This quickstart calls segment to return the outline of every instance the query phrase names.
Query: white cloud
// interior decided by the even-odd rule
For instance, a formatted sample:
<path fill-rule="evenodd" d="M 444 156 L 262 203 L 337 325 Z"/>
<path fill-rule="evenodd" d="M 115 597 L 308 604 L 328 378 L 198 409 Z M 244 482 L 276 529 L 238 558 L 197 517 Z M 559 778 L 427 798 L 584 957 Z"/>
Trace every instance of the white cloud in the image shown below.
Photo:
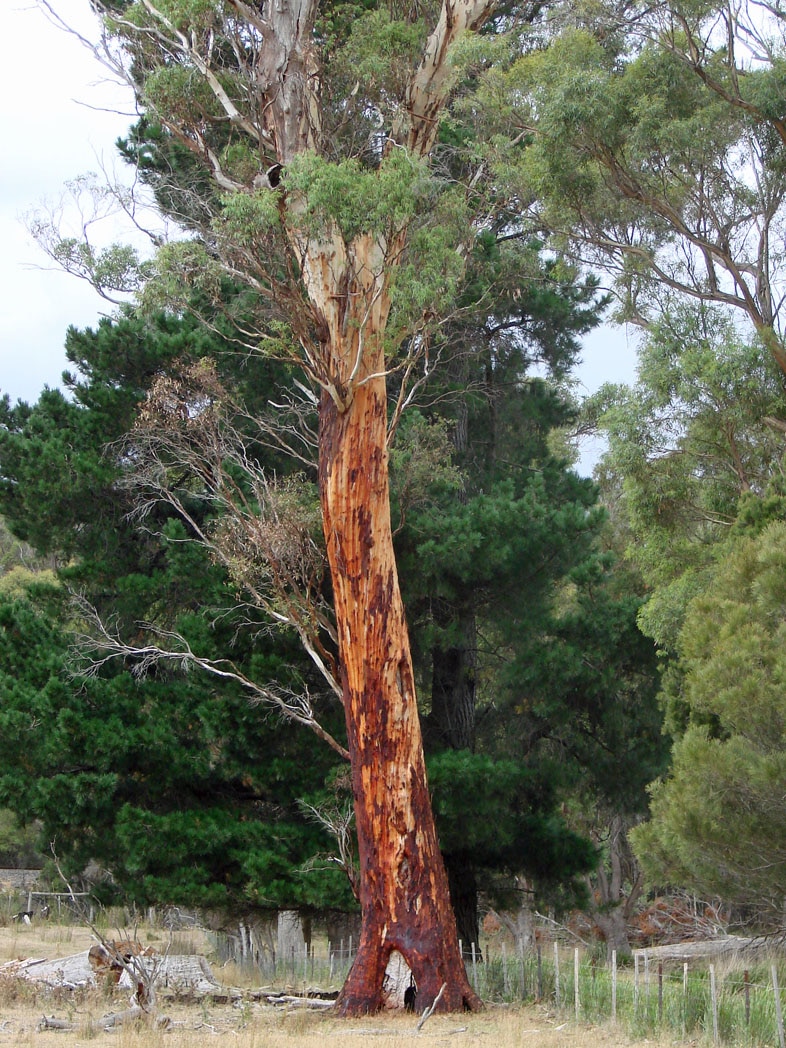
<path fill-rule="evenodd" d="M 22 217 L 45 201 L 59 201 L 66 181 L 84 172 L 114 165 L 114 143 L 134 121 L 132 93 L 109 80 L 108 74 L 75 37 L 54 26 L 35 4 L 13 3 L 3 14 L 4 52 L 0 72 L 0 245 L 0 392 L 34 401 L 45 384 L 57 386 L 66 363 L 63 342 L 68 325 L 89 326 L 112 308 L 85 283 L 54 270 L 26 231 Z M 57 11 L 84 35 L 94 36 L 96 23 L 86 0 L 56 0 Z"/>

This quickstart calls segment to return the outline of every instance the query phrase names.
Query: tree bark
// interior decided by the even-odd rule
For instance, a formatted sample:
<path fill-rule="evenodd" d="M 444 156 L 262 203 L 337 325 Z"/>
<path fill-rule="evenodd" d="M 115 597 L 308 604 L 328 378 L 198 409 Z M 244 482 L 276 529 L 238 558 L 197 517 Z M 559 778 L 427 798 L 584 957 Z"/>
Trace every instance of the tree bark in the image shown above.
<path fill-rule="evenodd" d="M 423 724 L 424 742 L 429 756 L 446 749 L 475 751 L 476 717 L 477 628 L 474 612 L 463 608 L 459 613 L 460 641 L 451 647 L 435 646 L 432 651 L 431 709 Z M 459 938 L 463 943 L 465 956 L 474 942 L 480 955 L 477 879 L 471 856 L 466 853 L 444 855 L 453 909 Z M 437 615 L 438 625 L 447 625 L 448 621 L 440 622 Z"/>
<path fill-rule="evenodd" d="M 461 610 L 459 626 L 462 640 L 457 644 L 444 648 L 437 645 L 432 649 L 432 669 L 431 710 L 424 724 L 424 735 L 429 753 L 446 749 L 475 751 L 475 720 L 477 653 L 476 621 L 472 611 Z"/>
<path fill-rule="evenodd" d="M 593 919 L 606 944 L 607 958 L 611 960 L 612 953 L 616 952 L 618 959 L 630 958 L 633 953 L 629 937 L 627 916 L 622 902 L 603 912 L 599 911 L 593 912 Z"/>
<path fill-rule="evenodd" d="M 395 562 L 390 519 L 386 441 L 387 403 L 382 352 L 367 346 L 351 403 L 342 412 L 334 399 L 323 393 L 320 414 L 320 486 L 325 536 L 333 583 L 358 839 L 362 928 L 357 957 L 339 998 L 337 1009 L 346 1015 L 374 1012 L 384 1005 L 383 979 L 390 953 L 396 949 L 407 962 L 416 983 L 418 1011 L 433 1004 L 443 984 L 447 984 L 439 1005 L 444 1011 L 478 1007 L 481 1003 L 470 986 L 461 960 L 445 870 L 439 850 L 428 790 L 409 643 Z M 332 347 L 334 358 L 355 354 Z"/>

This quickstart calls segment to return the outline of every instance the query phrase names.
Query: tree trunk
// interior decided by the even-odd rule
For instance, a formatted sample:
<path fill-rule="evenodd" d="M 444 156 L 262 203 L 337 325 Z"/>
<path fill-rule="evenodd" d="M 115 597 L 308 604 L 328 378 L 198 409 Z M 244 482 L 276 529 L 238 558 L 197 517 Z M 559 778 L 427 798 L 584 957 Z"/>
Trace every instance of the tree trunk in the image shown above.
<path fill-rule="evenodd" d="M 475 751 L 475 719 L 477 653 L 477 630 L 475 616 L 471 610 L 462 609 L 458 612 L 460 637 L 458 644 L 448 647 L 435 646 L 432 651 L 431 711 L 425 719 L 423 728 L 426 751 L 429 755 L 448 749 Z M 445 854 L 451 900 L 456 920 L 459 939 L 463 942 L 465 955 L 474 942 L 480 955 L 477 879 L 471 858 L 466 852 L 454 855 Z M 436 615 L 437 624 L 444 627 L 450 625 L 449 611 L 442 622 Z"/>
<path fill-rule="evenodd" d="M 593 919 L 606 944 L 607 958 L 611 961 L 612 953 L 616 952 L 618 959 L 631 958 L 633 950 L 630 943 L 628 927 L 628 921 L 624 905 L 621 903 L 603 912 L 596 911 L 593 915 Z"/>
<path fill-rule="evenodd" d="M 533 903 L 534 893 L 526 879 L 522 875 L 515 878 L 516 887 L 520 894 L 520 902 L 518 910 L 514 913 L 493 911 L 514 939 L 517 956 L 522 958 L 532 951 L 536 945 L 535 914 Z"/>
<path fill-rule="evenodd" d="M 596 871 L 596 892 L 590 881 L 590 894 L 592 915 L 596 925 L 607 945 L 607 954 L 610 961 L 612 952 L 616 950 L 618 957 L 630 956 L 632 952 L 629 937 L 629 923 L 644 886 L 644 878 L 631 850 L 627 835 L 628 825 L 623 816 L 615 815 L 611 817 L 605 838 L 608 855 L 608 870 L 602 861 Z"/>
<path fill-rule="evenodd" d="M 475 957 L 482 960 L 479 935 L 478 889 L 475 868 L 469 855 L 446 855 L 444 859 L 447 871 L 450 895 L 457 927 L 457 931 L 465 957 L 471 955 L 472 943 L 476 946 Z"/>
<path fill-rule="evenodd" d="M 279 911 L 277 918 L 277 941 L 276 960 L 279 965 L 286 965 L 295 959 L 302 960 L 306 944 L 306 939 L 303 920 L 299 912 L 295 910 Z"/>
<path fill-rule="evenodd" d="M 446 988 L 439 1005 L 446 1011 L 478 1007 L 481 1003 L 469 985 L 461 958 L 444 867 L 439 850 L 427 784 L 408 635 L 395 564 L 390 520 L 386 439 L 387 405 L 383 355 L 367 346 L 354 395 L 343 411 L 331 397 L 323 393 L 320 412 L 320 489 L 327 551 L 332 575 L 359 849 L 362 928 L 357 957 L 336 1005 L 343 1014 L 363 1014 L 379 1010 L 384 1005 L 384 974 L 391 952 L 397 949 L 408 965 L 416 982 L 418 1011 L 432 1004 L 444 983 Z M 331 347 L 334 359 L 352 357 L 351 348 Z"/>
<path fill-rule="evenodd" d="M 428 752 L 436 752 L 446 749 L 475 751 L 475 719 L 477 652 L 477 629 L 473 611 L 461 610 L 459 614 L 460 643 L 448 647 L 435 646 L 432 652 L 432 670 L 431 711 L 425 721 L 424 732 Z M 436 620 L 438 626 L 450 625 L 440 621 L 438 616 Z"/>
<path fill-rule="evenodd" d="M 467 980 L 459 950 L 446 873 L 438 845 L 427 784 L 409 641 L 394 558 L 388 488 L 386 367 L 383 342 L 390 306 L 390 282 L 407 240 L 406 224 L 384 234 L 361 233 L 349 242 L 336 224 L 315 233 L 312 221 L 304 221 L 306 201 L 295 194 L 282 200 L 286 229 L 321 345 L 304 344 L 311 374 L 321 385 L 319 452 L 320 495 L 328 560 L 331 572 L 358 840 L 362 930 L 357 956 L 337 1004 L 343 1014 L 376 1012 L 384 1003 L 384 973 L 392 951 L 400 952 L 416 981 L 418 1010 L 429 1007 L 441 993 L 439 1007 L 446 1011 L 481 1005 Z M 276 5 L 260 24 L 262 44 L 259 66 L 263 121 L 282 165 L 320 140 L 319 83 L 312 33 L 318 7 L 316 0 L 298 0 L 296 5 Z M 408 85 L 405 102 L 386 148 L 404 146 L 418 159 L 429 155 L 452 81 L 448 53 L 463 32 L 480 27 L 493 6 L 492 0 L 446 0 Z"/>

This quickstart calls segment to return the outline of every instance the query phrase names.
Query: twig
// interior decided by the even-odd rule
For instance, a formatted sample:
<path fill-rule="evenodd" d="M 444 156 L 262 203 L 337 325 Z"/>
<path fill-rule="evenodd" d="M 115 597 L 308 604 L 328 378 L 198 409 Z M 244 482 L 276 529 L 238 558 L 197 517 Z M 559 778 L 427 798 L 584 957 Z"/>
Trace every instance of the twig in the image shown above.
<path fill-rule="evenodd" d="M 416 1027 L 416 1032 L 420 1032 L 425 1023 L 431 1016 L 434 1012 L 447 986 L 447 983 L 443 983 L 438 993 L 430 1007 L 425 1010 Z"/>
<path fill-rule="evenodd" d="M 81 903 L 77 902 L 77 898 L 73 888 L 67 879 L 61 867 L 58 856 L 55 849 L 55 840 L 50 841 L 50 848 L 55 866 L 58 874 L 66 887 L 73 906 L 78 914 L 84 919 L 86 915 L 81 905 Z"/>
<path fill-rule="evenodd" d="M 574 939 L 589 949 L 591 948 L 591 943 L 583 938 L 567 926 L 537 911 L 534 914 L 535 917 L 551 924 L 556 928 L 566 933 Z"/>

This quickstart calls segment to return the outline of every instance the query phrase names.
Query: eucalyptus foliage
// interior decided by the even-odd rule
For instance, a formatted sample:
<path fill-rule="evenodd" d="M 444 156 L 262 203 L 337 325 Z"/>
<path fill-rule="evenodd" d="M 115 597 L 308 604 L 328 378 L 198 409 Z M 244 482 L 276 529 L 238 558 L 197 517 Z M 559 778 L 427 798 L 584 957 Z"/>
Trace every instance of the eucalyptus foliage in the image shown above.
<path fill-rule="evenodd" d="M 653 881 L 678 883 L 696 891 L 713 894 L 778 923 L 786 887 L 784 846 L 786 827 L 781 799 L 786 781 L 786 708 L 784 704 L 784 632 L 786 628 L 786 525 L 776 521 L 755 536 L 740 539 L 712 574 L 712 585 L 689 603 L 678 641 L 684 679 L 683 694 L 689 713 L 688 725 L 674 747 L 673 766 L 668 776 L 652 788 L 652 820 L 635 831 L 634 845 Z"/>

